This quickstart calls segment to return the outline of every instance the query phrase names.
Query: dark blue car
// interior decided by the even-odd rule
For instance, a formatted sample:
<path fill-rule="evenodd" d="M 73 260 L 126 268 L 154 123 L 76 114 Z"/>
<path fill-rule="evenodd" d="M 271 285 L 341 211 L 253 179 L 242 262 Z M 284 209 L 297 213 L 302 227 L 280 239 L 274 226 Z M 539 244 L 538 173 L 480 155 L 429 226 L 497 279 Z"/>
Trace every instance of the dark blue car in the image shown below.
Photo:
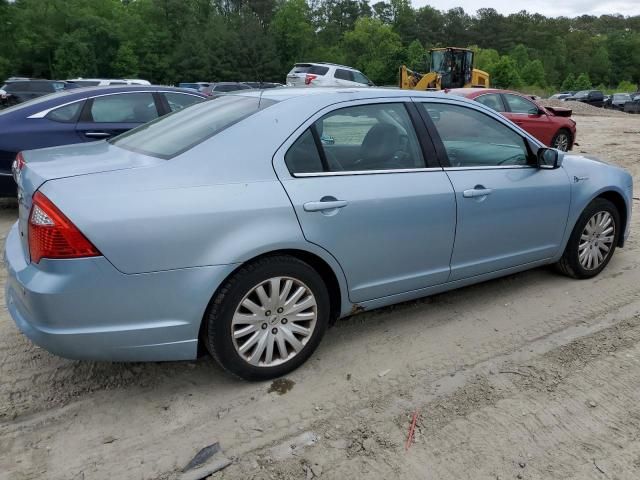
<path fill-rule="evenodd" d="M 205 95 L 193 90 L 156 86 L 130 86 L 80 88 L 44 96 L 0 111 L 0 196 L 15 196 L 16 186 L 12 176 L 11 167 L 17 153 L 21 151 L 105 139 L 122 133 L 158 117 L 206 99 Z"/>

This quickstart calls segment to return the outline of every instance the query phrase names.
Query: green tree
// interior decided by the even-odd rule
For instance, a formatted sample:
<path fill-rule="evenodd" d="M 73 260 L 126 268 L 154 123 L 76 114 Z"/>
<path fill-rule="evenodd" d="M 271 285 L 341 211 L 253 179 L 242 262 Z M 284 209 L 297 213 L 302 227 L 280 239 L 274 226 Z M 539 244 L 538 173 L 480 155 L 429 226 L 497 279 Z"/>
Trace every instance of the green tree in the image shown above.
<path fill-rule="evenodd" d="M 354 30 L 345 33 L 343 43 L 349 63 L 355 66 L 365 73 L 375 84 L 392 84 L 396 82 L 397 68 L 400 63 L 402 54 L 402 45 L 399 35 L 388 25 L 383 24 L 380 20 L 371 18 L 360 18 L 356 22 Z"/>
<path fill-rule="evenodd" d="M 276 12 L 270 26 L 270 32 L 273 37 L 276 47 L 280 55 L 282 65 L 289 66 L 298 61 L 303 61 L 307 55 L 309 55 L 313 47 L 315 40 L 315 35 L 314 28 L 311 22 L 311 11 L 305 0 L 286 0 L 279 8 Z"/>
<path fill-rule="evenodd" d="M 59 78 L 72 78 L 80 76 L 95 76 L 96 72 L 95 59 L 93 52 L 89 44 L 84 41 L 85 33 L 80 31 L 76 31 L 71 34 L 65 34 L 63 35 L 57 48 L 54 53 L 54 62 L 51 76 Z"/>
<path fill-rule="evenodd" d="M 521 75 L 523 82 L 527 85 L 534 85 L 542 87 L 546 86 L 545 76 L 545 72 L 543 64 L 540 60 L 532 60 L 534 61 L 529 61 L 521 71 Z"/>
<path fill-rule="evenodd" d="M 114 59 L 111 65 L 111 68 L 114 76 L 126 78 L 129 77 L 138 77 L 139 67 L 138 59 L 131 45 L 125 43 L 120 46 Z"/>
<path fill-rule="evenodd" d="M 514 61 L 519 71 L 523 69 L 529 62 L 529 56 L 527 48 L 523 44 L 519 44 L 512 49 L 509 55 Z"/>
<path fill-rule="evenodd" d="M 426 64 L 426 51 L 418 39 L 412 41 L 407 48 L 407 52 L 406 56 L 407 58 L 406 63 L 408 67 L 416 71 L 426 71 L 428 67 Z"/>
<path fill-rule="evenodd" d="M 497 51 L 493 49 L 489 49 L 475 48 L 474 50 L 475 68 L 486 71 L 491 74 L 493 72 L 494 66 L 498 63 L 500 59 L 500 55 Z"/>
<path fill-rule="evenodd" d="M 632 82 L 627 81 L 623 81 L 618 84 L 617 89 L 620 92 L 635 92 L 637 89 L 637 85 L 636 85 Z"/>
<path fill-rule="evenodd" d="M 517 88 L 522 86 L 522 80 L 519 75 L 516 63 L 511 57 L 506 55 L 501 57 L 499 61 L 494 65 L 493 72 L 490 80 L 493 85 L 503 88 Z"/>
<path fill-rule="evenodd" d="M 578 90 L 587 90 L 592 88 L 592 83 L 587 73 L 581 73 L 577 78 L 575 84 L 575 88 Z"/>
<path fill-rule="evenodd" d="M 565 79 L 560 87 L 562 91 L 572 91 L 577 90 L 575 77 L 573 73 L 569 73 Z"/>

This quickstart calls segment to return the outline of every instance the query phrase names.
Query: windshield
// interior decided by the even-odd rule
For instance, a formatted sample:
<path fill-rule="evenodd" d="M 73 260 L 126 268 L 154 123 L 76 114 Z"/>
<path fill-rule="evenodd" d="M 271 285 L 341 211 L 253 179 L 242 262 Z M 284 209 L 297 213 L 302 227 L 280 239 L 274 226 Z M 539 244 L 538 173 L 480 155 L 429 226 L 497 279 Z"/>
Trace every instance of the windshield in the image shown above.
<path fill-rule="evenodd" d="M 165 159 L 169 159 L 190 149 L 234 124 L 275 103 L 276 101 L 255 96 L 226 95 L 200 103 L 191 106 L 139 127 L 110 140 L 114 145 L 140 153 Z"/>
<path fill-rule="evenodd" d="M 435 50 L 431 52 L 431 71 L 433 71 L 441 74 L 451 72 L 451 56 L 449 50 Z"/>
<path fill-rule="evenodd" d="M 589 91 L 579 91 L 573 96 L 578 97 L 587 97 L 589 93 Z"/>

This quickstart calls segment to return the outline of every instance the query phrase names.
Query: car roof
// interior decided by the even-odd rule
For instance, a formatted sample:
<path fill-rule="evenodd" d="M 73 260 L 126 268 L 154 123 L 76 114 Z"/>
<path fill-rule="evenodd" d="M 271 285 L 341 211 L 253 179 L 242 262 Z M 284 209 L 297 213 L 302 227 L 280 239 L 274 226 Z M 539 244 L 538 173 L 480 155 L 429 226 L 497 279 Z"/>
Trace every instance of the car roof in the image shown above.
<path fill-rule="evenodd" d="M 528 97 L 528 95 L 519 92 L 508 90 L 501 89 L 483 88 L 478 88 L 469 87 L 465 88 L 450 89 L 446 91 L 451 93 L 469 98 L 473 98 L 483 94 L 493 93 L 497 94 L 504 93 L 513 94 Z"/>
<path fill-rule="evenodd" d="M 98 86 L 84 87 L 66 90 L 39 97 L 31 100 L 0 111 L 0 117 L 15 112 L 22 112 L 30 114 L 94 96 L 101 95 L 106 95 L 125 92 L 154 92 L 158 91 L 169 92 L 179 92 L 198 96 L 205 99 L 206 95 L 191 89 L 153 85 L 119 85 L 115 86 Z"/>
<path fill-rule="evenodd" d="M 443 98 L 444 94 L 442 91 L 427 91 L 405 90 L 397 88 L 371 87 L 366 88 L 350 87 L 321 87 L 317 88 L 291 87 L 269 89 L 261 90 L 256 89 L 233 92 L 228 93 L 227 95 L 260 96 L 266 99 L 271 99 L 275 101 L 283 101 L 304 96 L 325 96 L 334 98 L 327 98 L 328 102 L 335 102 L 351 100 L 363 100 L 381 98 Z M 476 103 L 462 97 L 455 97 L 455 99 L 465 102 Z"/>

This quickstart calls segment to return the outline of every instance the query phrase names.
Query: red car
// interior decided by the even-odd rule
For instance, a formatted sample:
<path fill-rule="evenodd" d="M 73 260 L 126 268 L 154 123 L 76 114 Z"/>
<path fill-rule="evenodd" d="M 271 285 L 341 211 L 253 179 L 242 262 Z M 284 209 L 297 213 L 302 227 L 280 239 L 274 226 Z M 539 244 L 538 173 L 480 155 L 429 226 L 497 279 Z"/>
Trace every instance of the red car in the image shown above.
<path fill-rule="evenodd" d="M 576 136 L 576 123 L 570 117 L 572 112 L 570 109 L 545 107 L 537 103 L 530 97 L 514 92 L 505 90 L 477 88 L 448 89 L 448 93 L 465 97 L 479 102 L 497 111 L 548 146 L 564 151 L 572 149 Z"/>

